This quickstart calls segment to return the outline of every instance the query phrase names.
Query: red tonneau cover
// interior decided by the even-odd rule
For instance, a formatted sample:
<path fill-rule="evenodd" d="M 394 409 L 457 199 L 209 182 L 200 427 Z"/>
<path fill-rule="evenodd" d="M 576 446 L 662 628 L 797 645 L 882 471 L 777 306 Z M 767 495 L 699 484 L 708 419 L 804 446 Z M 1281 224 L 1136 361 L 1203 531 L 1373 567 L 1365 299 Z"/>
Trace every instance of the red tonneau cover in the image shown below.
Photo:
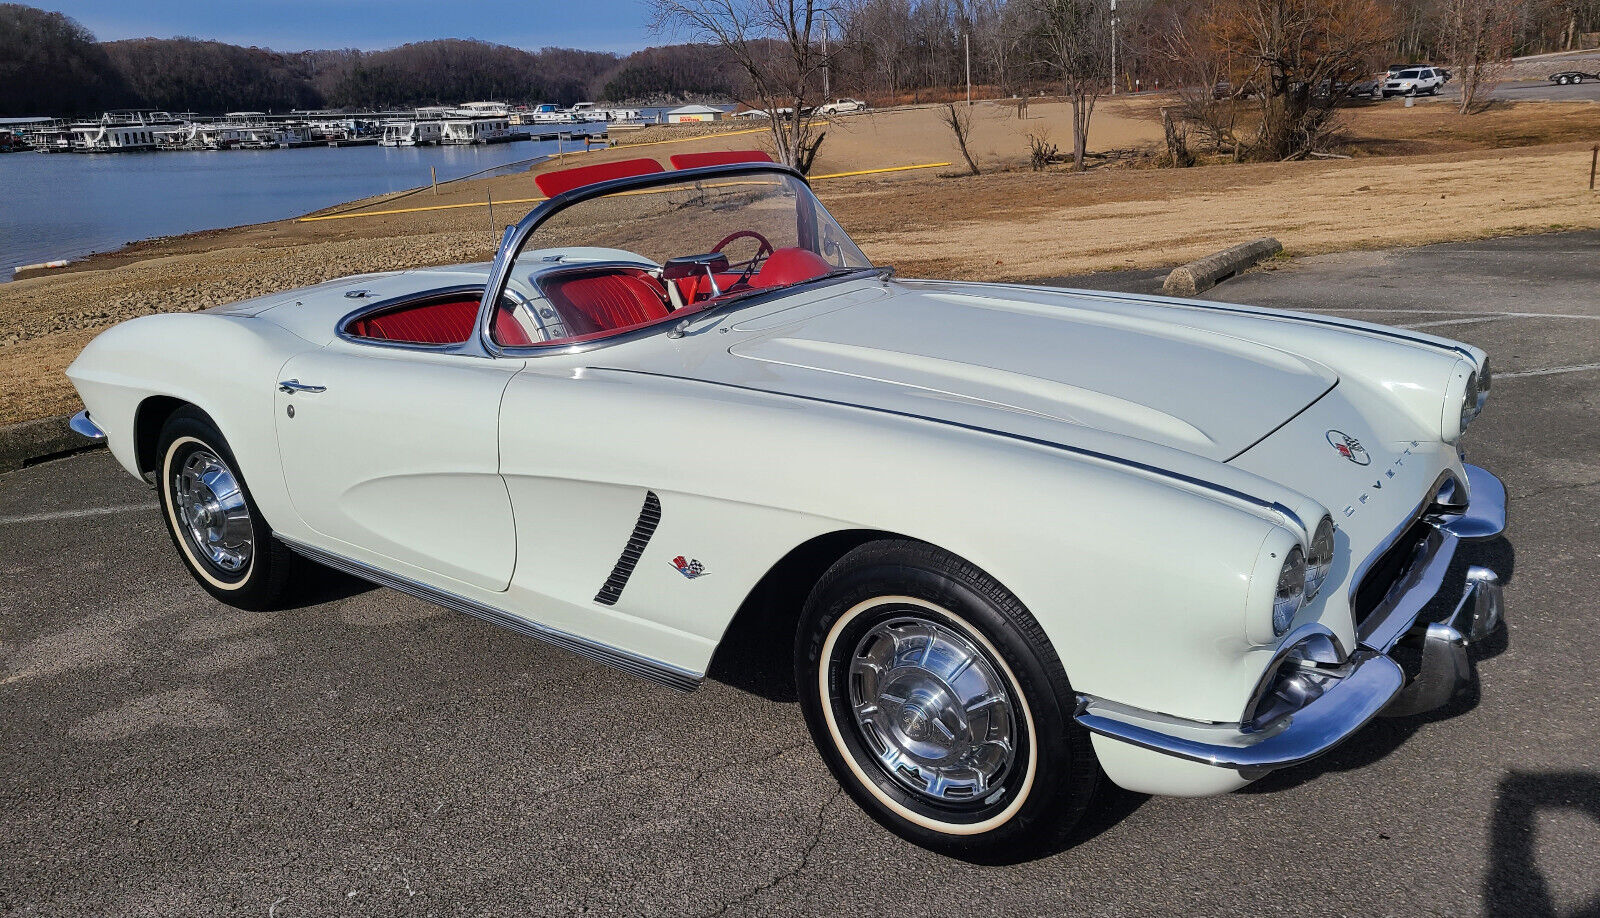
<path fill-rule="evenodd" d="M 541 192 L 550 198 L 576 188 L 596 183 L 621 178 L 659 173 L 665 171 L 655 159 L 639 158 L 571 168 L 537 175 L 534 180 Z"/>
<path fill-rule="evenodd" d="M 761 163 L 769 163 L 774 162 L 767 153 L 759 150 L 700 152 L 678 154 L 670 157 L 670 161 L 674 169 L 684 169 L 752 162 Z"/>

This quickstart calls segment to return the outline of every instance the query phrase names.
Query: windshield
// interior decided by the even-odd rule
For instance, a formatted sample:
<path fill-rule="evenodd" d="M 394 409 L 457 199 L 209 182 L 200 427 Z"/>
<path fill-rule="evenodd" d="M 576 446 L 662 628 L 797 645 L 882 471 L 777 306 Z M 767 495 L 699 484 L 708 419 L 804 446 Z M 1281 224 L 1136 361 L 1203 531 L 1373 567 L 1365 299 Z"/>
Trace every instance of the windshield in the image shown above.
<path fill-rule="evenodd" d="M 780 172 L 746 171 L 619 191 L 579 201 L 550 215 L 535 227 L 515 257 L 509 283 L 533 298 L 546 300 L 553 310 L 538 310 L 526 303 L 503 308 L 491 330 L 499 345 L 511 346 L 592 339 L 682 317 L 753 293 L 780 290 L 847 270 L 870 269 L 872 265 L 799 178 Z"/>

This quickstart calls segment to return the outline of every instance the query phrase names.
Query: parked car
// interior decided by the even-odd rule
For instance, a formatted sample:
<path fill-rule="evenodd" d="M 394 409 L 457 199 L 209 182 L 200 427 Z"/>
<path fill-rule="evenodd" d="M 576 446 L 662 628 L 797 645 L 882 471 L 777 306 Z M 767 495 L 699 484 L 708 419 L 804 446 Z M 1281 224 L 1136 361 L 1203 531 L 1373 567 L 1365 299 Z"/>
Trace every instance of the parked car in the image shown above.
<path fill-rule="evenodd" d="M 866 257 L 793 169 L 716 152 L 721 164 L 668 172 L 648 158 L 538 175 L 546 200 L 503 236 L 493 263 L 354 276 L 192 313 L 152 314 L 97 336 L 66 371 L 88 407 L 71 422 L 156 490 L 166 531 L 197 584 L 222 602 L 255 610 L 281 607 L 308 562 L 322 563 L 683 690 L 698 687 L 730 630 L 791 649 L 800 708 L 823 759 L 856 802 L 891 831 L 961 857 L 1023 856 L 1063 837 L 1089 805 L 1101 776 L 1137 792 L 1193 796 L 1227 792 L 1339 746 L 1380 713 L 1410 714 L 1444 704 L 1474 678 L 1467 651 L 1500 623 L 1501 589 L 1493 571 L 1451 565 L 1461 541 L 1496 537 L 1505 528 L 1504 487 L 1457 448 L 1488 397 L 1491 367 L 1483 350 L 1427 334 L 1338 318 L 1207 302 L 1004 284 L 901 279 Z M 650 744 L 646 731 L 596 742 Z"/>
<path fill-rule="evenodd" d="M 1346 88 L 1345 95 L 1352 97 L 1360 96 L 1370 98 L 1381 97 L 1384 84 L 1388 78 L 1388 74 L 1381 74 L 1353 82 Z"/>
<path fill-rule="evenodd" d="M 1442 71 L 1431 67 L 1418 67 L 1392 72 L 1384 84 L 1382 94 L 1385 98 L 1395 95 L 1436 95 L 1445 83 L 1445 78 Z"/>
<path fill-rule="evenodd" d="M 1581 84 L 1587 81 L 1600 82 L 1600 73 L 1595 73 L 1573 70 L 1569 70 L 1552 74 L 1548 77 L 1549 81 L 1560 85 Z"/>
<path fill-rule="evenodd" d="M 822 115 L 831 115 L 851 113 L 862 111 L 868 108 L 867 102 L 849 98 L 840 98 L 817 107 L 816 113 Z"/>

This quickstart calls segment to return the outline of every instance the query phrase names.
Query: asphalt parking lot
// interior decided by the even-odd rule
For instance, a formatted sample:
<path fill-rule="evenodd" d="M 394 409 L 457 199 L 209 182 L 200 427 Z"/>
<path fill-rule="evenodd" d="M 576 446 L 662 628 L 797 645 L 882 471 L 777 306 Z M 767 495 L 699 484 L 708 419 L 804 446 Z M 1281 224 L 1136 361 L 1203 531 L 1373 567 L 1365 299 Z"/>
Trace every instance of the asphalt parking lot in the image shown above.
<path fill-rule="evenodd" d="M 1600 648 L 1595 585 L 1600 575 L 1600 233 L 1578 233 L 1308 258 L 1229 281 L 1212 298 L 1338 314 L 1434 331 L 1486 347 L 1497 367 L 1490 407 L 1469 433 L 1468 457 L 1501 475 L 1512 498 L 1509 539 L 1480 549 L 1506 579 L 1509 631 L 1478 662 L 1481 690 L 1432 715 L 1376 722 L 1334 753 L 1227 797 L 1191 800 L 1112 794 L 1066 849 L 1018 866 L 978 867 L 930 854 L 883 832 L 842 795 L 812 748 L 781 671 L 710 682 L 684 696 L 391 591 L 330 579 L 310 605 L 278 614 L 242 613 L 214 603 L 182 570 L 154 510 L 153 496 L 99 450 L 0 477 L 0 913 L 89 915 L 206 914 L 1094 915 L 1221 914 L 1594 916 L 1600 913 Z M 1090 278 L 1092 285 L 1150 288 L 1154 274 Z"/>

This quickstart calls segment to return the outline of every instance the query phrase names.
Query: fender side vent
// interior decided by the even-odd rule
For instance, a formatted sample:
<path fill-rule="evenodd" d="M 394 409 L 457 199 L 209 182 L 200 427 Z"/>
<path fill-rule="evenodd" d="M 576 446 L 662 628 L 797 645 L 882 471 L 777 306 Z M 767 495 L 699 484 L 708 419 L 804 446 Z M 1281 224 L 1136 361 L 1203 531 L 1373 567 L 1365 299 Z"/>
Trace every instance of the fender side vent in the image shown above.
<path fill-rule="evenodd" d="M 610 575 L 594 598 L 595 602 L 606 606 L 614 605 L 619 599 L 645 549 L 659 524 L 661 516 L 661 506 L 658 496 L 652 491 L 648 491 L 646 497 L 632 533 Z"/>

